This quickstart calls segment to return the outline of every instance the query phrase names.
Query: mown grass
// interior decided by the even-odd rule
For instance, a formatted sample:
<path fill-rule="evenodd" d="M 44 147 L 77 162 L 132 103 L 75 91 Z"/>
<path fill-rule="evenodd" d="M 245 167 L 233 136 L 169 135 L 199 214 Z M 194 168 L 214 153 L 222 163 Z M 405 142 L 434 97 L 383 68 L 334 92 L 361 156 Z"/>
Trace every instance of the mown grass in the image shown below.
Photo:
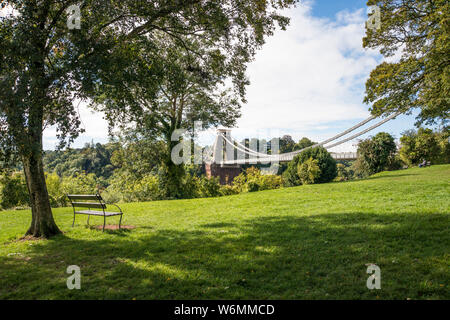
<path fill-rule="evenodd" d="M 55 220 L 65 233 L 50 240 L 18 241 L 30 223 L 30 211 L 0 211 L 0 299 L 9 299 L 408 299 L 449 299 L 450 235 L 450 165 L 382 173 L 366 180 L 306 186 L 219 198 L 124 204 L 124 224 L 137 226 L 135 230 L 102 232 L 85 226 L 85 217 L 77 216 L 76 226 L 72 228 L 72 208 L 54 209 Z M 366 264 L 375 263 L 381 268 L 381 290 L 367 290 Z M 66 268 L 70 265 L 81 266 L 81 290 L 68 290 L 66 286 Z M 100 218 L 91 218 L 91 223 L 102 223 Z M 117 223 L 114 217 L 108 219 L 109 223 Z"/>

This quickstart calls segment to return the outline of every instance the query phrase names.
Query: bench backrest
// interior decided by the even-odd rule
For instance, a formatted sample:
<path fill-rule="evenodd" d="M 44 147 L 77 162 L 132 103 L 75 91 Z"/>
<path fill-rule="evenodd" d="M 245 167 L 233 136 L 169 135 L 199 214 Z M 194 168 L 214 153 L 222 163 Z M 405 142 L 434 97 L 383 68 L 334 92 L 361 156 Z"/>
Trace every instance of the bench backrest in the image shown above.
<path fill-rule="evenodd" d="M 102 198 L 99 194 L 95 194 L 97 195 L 67 195 L 73 207 L 93 208 L 102 209 L 106 209 L 106 205 Z"/>

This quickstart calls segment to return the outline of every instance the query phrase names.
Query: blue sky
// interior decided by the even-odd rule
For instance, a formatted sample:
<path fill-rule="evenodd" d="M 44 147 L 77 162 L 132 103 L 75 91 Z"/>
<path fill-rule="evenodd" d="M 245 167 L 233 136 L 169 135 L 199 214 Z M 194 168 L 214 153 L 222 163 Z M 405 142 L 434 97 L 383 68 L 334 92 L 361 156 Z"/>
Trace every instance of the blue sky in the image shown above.
<path fill-rule="evenodd" d="M 354 11 L 361 8 L 365 8 L 367 1 L 363 0 L 319 0 L 314 3 L 312 10 L 313 15 L 319 17 L 323 17 L 334 18 L 336 14 L 340 11 L 346 10 L 350 11 Z"/>
<path fill-rule="evenodd" d="M 251 83 L 248 88 L 247 103 L 242 109 L 242 115 L 232 132 L 234 137 L 240 140 L 249 137 L 275 137 L 290 133 L 296 141 L 304 136 L 319 142 L 348 128 L 369 116 L 368 107 L 362 103 L 364 95 L 364 84 L 371 70 L 384 59 L 377 51 L 362 49 L 362 38 L 365 32 L 364 25 L 367 16 L 366 1 L 346 0 L 325 0 L 303 1 L 297 7 L 283 12 L 292 19 L 287 31 L 276 31 L 257 54 L 254 61 L 249 65 L 248 72 Z M 101 114 L 89 112 L 81 103 L 80 112 L 85 133 L 75 141 L 74 147 L 82 147 L 87 141 L 104 142 L 108 141 L 106 124 Z M 389 132 L 399 139 L 401 132 L 414 127 L 415 115 L 410 116 L 400 116 L 366 135 L 363 138 L 381 131 Z M 44 144 L 46 149 L 54 148 L 55 142 L 55 128 L 50 128 L 44 134 Z M 202 134 L 199 140 L 200 144 L 210 144 L 214 139 L 214 130 Z M 330 151 L 354 151 L 354 141 L 335 148 Z"/>
<path fill-rule="evenodd" d="M 353 12 L 359 9 L 367 10 L 367 0 L 316 0 L 312 7 L 312 15 L 318 17 L 325 17 L 333 20 L 337 14 L 342 11 L 348 11 Z M 419 113 L 415 110 L 412 115 L 406 116 L 403 115 L 398 117 L 393 121 L 387 123 L 372 133 L 362 136 L 364 137 L 370 135 L 376 134 L 376 132 L 385 131 L 389 132 L 398 138 L 404 130 L 412 128 L 414 126 L 415 118 Z M 340 125 L 351 127 L 353 123 L 352 121 L 343 121 Z M 364 88 L 364 82 L 356 89 L 363 92 Z"/>

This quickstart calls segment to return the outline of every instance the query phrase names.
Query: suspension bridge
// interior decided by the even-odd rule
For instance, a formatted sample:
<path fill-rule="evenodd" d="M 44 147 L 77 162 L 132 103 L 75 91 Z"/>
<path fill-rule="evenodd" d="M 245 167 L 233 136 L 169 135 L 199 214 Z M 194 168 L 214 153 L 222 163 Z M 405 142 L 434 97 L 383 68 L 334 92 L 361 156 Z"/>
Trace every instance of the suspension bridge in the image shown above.
<path fill-rule="evenodd" d="M 250 147 L 246 146 L 232 137 L 230 129 L 217 129 L 216 138 L 210 156 L 210 160 L 206 162 L 206 172 L 208 177 L 214 176 L 218 176 L 223 184 L 233 180 L 240 172 L 240 166 L 248 164 L 265 164 L 289 162 L 298 154 L 307 149 L 321 146 L 327 149 L 330 149 L 344 143 L 355 139 L 362 135 L 371 131 L 398 116 L 401 112 L 397 112 L 379 121 L 367 128 L 351 135 L 345 138 L 344 137 L 377 118 L 376 116 L 372 116 L 360 122 L 354 126 L 332 137 L 314 145 L 295 151 L 280 154 L 279 152 L 277 140 L 271 140 L 271 152 L 269 155 L 264 149 L 267 145 L 254 146 Z M 358 157 L 356 152 L 330 152 L 332 157 L 337 160 L 354 160 Z"/>

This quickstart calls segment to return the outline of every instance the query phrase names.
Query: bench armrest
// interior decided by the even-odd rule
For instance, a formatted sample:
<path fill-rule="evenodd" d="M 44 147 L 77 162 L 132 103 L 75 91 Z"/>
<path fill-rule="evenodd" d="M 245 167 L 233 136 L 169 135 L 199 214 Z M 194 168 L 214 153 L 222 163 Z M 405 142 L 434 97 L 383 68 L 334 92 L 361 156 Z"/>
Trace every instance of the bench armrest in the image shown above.
<path fill-rule="evenodd" d="M 117 207 L 119 209 L 120 213 L 123 213 L 122 210 L 118 205 L 114 204 L 107 204 L 107 206 L 110 205 Z"/>

